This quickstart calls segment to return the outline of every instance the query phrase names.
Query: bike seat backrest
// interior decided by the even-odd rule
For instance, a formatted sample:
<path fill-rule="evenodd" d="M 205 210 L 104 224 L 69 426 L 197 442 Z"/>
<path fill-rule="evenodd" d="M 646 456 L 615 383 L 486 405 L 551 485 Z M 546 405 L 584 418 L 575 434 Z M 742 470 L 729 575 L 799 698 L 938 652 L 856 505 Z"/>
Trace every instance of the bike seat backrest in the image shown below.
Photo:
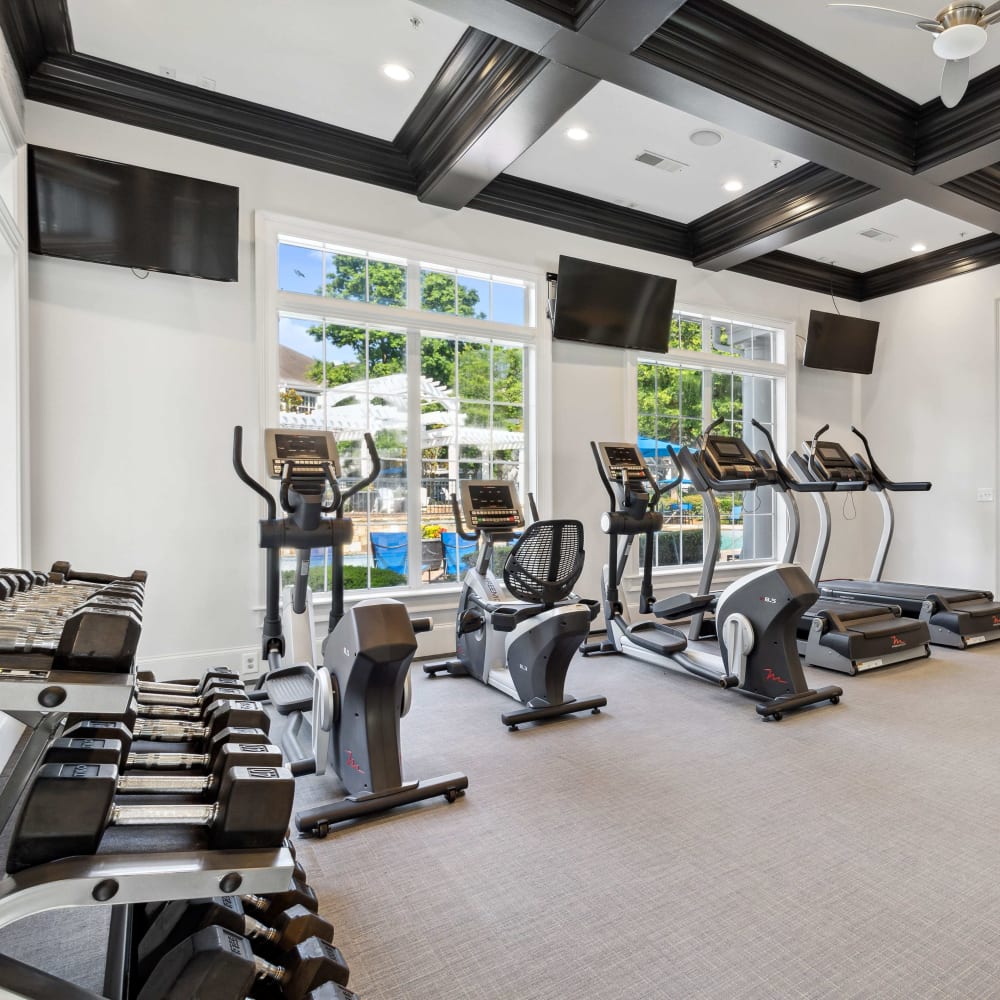
<path fill-rule="evenodd" d="M 527 526 L 520 538 L 511 549 L 503 568 L 503 577 L 506 588 L 519 600 L 552 605 L 568 597 L 580 575 L 584 565 L 583 526 L 579 520 L 566 520 L 536 521 Z"/>

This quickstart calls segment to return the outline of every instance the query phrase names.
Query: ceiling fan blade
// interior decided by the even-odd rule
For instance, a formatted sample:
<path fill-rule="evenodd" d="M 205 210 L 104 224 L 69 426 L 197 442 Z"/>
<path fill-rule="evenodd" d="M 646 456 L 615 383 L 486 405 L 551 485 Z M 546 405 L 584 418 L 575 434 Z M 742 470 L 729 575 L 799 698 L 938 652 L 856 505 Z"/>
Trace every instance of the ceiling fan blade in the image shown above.
<path fill-rule="evenodd" d="M 966 58 L 957 60 L 947 60 L 944 65 L 941 82 L 941 99 L 945 107 L 952 108 L 959 103 L 965 92 L 968 84 L 970 72 L 970 60 Z"/>
<path fill-rule="evenodd" d="M 826 4 L 828 7 L 840 9 L 853 16 L 863 18 L 867 23 L 878 24 L 893 27 L 901 27 L 926 24 L 930 21 L 926 15 L 918 14 L 864 4 L 835 2 Z"/>
<path fill-rule="evenodd" d="M 1000 2 L 996 2 L 987 6 L 983 11 L 978 22 L 981 27 L 986 27 L 1000 19 Z"/>

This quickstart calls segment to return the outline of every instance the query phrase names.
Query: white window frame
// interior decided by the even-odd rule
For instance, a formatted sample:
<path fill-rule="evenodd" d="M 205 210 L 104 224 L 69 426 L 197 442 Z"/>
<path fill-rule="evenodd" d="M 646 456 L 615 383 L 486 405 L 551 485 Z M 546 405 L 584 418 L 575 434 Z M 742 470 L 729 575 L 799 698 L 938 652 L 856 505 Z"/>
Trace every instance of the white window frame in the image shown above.
<path fill-rule="evenodd" d="M 625 369 L 625 423 L 634 439 L 638 436 L 637 382 L 639 365 L 644 363 L 661 364 L 675 361 L 690 369 L 699 369 L 707 372 L 722 371 L 775 378 L 774 433 L 775 443 L 781 454 L 787 454 L 796 414 L 796 323 L 790 320 L 765 316 L 739 310 L 732 312 L 715 307 L 675 304 L 674 315 L 697 316 L 704 322 L 719 322 L 768 328 L 778 332 L 781 342 L 774 347 L 778 361 L 766 362 L 712 353 L 671 348 L 669 352 L 660 355 L 639 351 L 628 351 Z M 747 571 L 779 563 L 788 527 L 784 503 L 775 502 L 775 554 L 773 558 L 716 563 L 714 578 L 720 582 L 728 582 Z M 663 579 L 665 585 L 675 587 L 698 580 L 703 563 L 690 563 L 678 566 L 654 567 L 654 576 Z M 638 559 L 638 546 L 633 546 L 626 584 L 636 583 L 641 575 Z M 706 379 L 703 394 L 711 395 L 710 379 Z"/>
<path fill-rule="evenodd" d="M 479 257 L 427 245 L 258 210 L 254 217 L 260 424 L 258 431 L 258 454 L 263 452 L 263 428 L 279 424 L 278 318 L 281 313 L 295 313 L 329 320 L 403 328 L 418 333 L 452 334 L 456 337 L 491 339 L 524 345 L 525 481 L 519 485 L 524 495 L 530 490 L 540 493 L 542 512 L 551 510 L 551 394 L 538 389 L 551 384 L 551 337 L 545 317 L 544 274 L 510 262 Z M 398 258 L 417 264 L 430 261 L 466 272 L 497 275 L 524 281 L 529 289 L 528 324 L 522 326 L 403 307 L 383 306 L 325 296 L 281 291 L 278 287 L 278 247 L 281 237 L 362 249 L 373 254 Z M 461 582 L 350 591 L 344 595 L 347 600 L 380 594 L 421 597 L 442 594 L 453 604 Z M 408 482 L 420 478 L 420 448 L 408 450 Z M 419 407 L 419 382 L 415 369 L 410 365 L 409 405 Z M 410 531 L 410 566 L 419 565 L 420 535 Z M 329 601 L 329 595 L 317 594 L 317 602 Z"/>

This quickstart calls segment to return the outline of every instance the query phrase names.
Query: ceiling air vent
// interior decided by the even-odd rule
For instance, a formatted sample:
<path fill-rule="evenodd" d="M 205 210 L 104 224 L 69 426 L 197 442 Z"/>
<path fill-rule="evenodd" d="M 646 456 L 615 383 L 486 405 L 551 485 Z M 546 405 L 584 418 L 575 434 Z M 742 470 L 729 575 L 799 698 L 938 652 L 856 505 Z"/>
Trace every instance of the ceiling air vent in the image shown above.
<path fill-rule="evenodd" d="M 881 243 L 891 243 L 899 237 L 876 228 L 870 228 L 859 233 L 860 236 L 868 238 Z"/>
<path fill-rule="evenodd" d="M 690 165 L 681 161 L 659 154 L 646 150 L 635 156 L 636 161 L 670 173 L 675 173 L 680 172 Z"/>

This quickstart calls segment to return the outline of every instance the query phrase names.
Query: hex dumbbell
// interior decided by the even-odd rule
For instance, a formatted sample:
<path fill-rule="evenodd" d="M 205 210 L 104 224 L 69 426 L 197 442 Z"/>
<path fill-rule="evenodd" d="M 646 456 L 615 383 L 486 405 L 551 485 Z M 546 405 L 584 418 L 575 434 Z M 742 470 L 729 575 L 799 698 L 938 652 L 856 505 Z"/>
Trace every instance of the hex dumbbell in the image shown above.
<path fill-rule="evenodd" d="M 292 877 L 288 889 L 279 892 L 265 895 L 246 894 L 241 897 L 242 902 L 250 907 L 260 919 L 269 922 L 279 913 L 296 906 L 302 906 L 314 913 L 318 913 L 319 905 L 315 892 L 305 881 Z"/>
<path fill-rule="evenodd" d="M 192 997 L 210 997 L 214 1000 L 242 1000 L 252 993 L 258 994 L 261 980 L 273 984 L 276 989 L 275 995 L 291 1000 L 304 1000 L 308 993 L 328 981 L 346 985 L 349 973 L 338 949 L 319 938 L 310 938 L 285 955 L 281 965 L 269 963 L 255 955 L 248 940 L 223 927 L 211 926 L 202 929 L 172 948 L 157 964 L 137 995 L 139 1000 L 188 1000 Z"/>
<path fill-rule="evenodd" d="M 270 740 L 266 732 L 258 728 L 248 727 L 226 727 L 217 732 L 206 744 L 203 752 L 133 752 L 133 734 L 124 723 L 107 720 L 82 720 L 65 729 L 63 739 L 81 740 L 91 745 L 95 755 L 105 750 L 105 744 L 113 742 L 121 745 L 123 757 L 118 763 L 119 769 L 164 770 L 209 770 L 213 768 L 216 755 L 226 743 L 249 743 L 268 744 Z M 84 757 L 84 762 L 115 763 L 105 751 L 101 759 Z M 59 758 L 54 756 L 52 762 L 69 762 L 68 757 Z M 53 741 L 52 748 L 59 744 L 59 740 Z"/>
<path fill-rule="evenodd" d="M 281 767 L 285 763 L 280 748 L 272 744 L 228 742 L 221 745 L 214 757 L 209 771 L 201 775 L 156 773 L 148 774 L 119 774 L 116 790 L 118 794 L 174 794 L 212 796 L 218 791 L 225 773 L 232 767 Z M 128 758 L 119 741 L 60 738 L 51 743 L 43 758 L 43 763 L 113 764 L 121 771 Z"/>
<path fill-rule="evenodd" d="M 136 683 L 137 690 L 152 693 L 200 695 L 211 685 L 231 686 L 225 682 L 231 682 L 231 685 L 242 685 L 239 675 L 230 668 L 226 667 L 208 669 L 202 676 L 200 680 L 195 682 L 181 681 L 160 681 L 139 679 Z"/>
<path fill-rule="evenodd" d="M 106 829 L 111 825 L 208 827 L 210 846 L 215 849 L 251 849 L 280 847 L 285 839 L 294 796 L 294 780 L 288 769 L 271 767 L 234 767 L 225 773 L 215 802 L 203 804 L 118 804 L 115 799 L 119 777 L 117 766 L 106 764 L 68 764 L 45 764 L 38 769 L 16 822 L 8 856 L 7 869 L 10 874 L 67 856 L 95 854 Z"/>
<path fill-rule="evenodd" d="M 191 721 L 141 718 L 131 709 L 114 718 L 126 726 L 134 739 L 185 741 L 210 740 L 223 729 L 230 727 L 262 729 L 266 734 L 270 727 L 270 717 L 254 702 L 233 700 L 214 703 L 201 721 Z M 71 716 L 67 721 L 67 727 L 74 727 L 82 722 L 95 723 L 100 721 Z"/>
<path fill-rule="evenodd" d="M 281 912 L 274 924 L 268 925 L 246 914 L 239 898 L 234 896 L 192 900 L 177 900 L 169 902 L 160 910 L 139 943 L 137 950 L 138 973 L 144 979 L 172 947 L 204 927 L 215 925 L 227 928 L 237 934 L 251 939 L 255 952 L 265 958 L 278 956 L 312 937 L 318 937 L 328 942 L 333 942 L 334 928 L 330 923 L 301 905 Z M 262 953 L 261 946 L 268 949 Z"/>

